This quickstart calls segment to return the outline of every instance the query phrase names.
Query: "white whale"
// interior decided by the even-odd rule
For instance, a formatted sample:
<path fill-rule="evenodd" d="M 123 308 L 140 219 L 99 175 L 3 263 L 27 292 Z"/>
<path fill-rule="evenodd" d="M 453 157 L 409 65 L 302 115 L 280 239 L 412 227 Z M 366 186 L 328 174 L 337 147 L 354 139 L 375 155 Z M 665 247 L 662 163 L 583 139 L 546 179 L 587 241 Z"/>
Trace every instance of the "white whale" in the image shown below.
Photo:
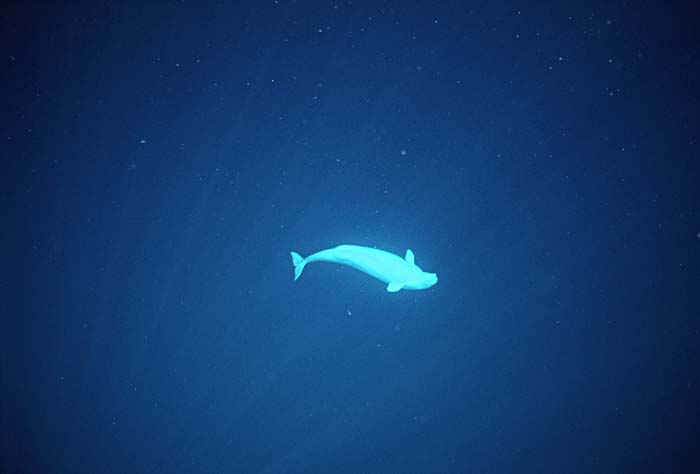
<path fill-rule="evenodd" d="M 428 288 L 436 284 L 438 279 L 436 274 L 425 272 L 414 263 L 414 254 L 409 248 L 403 259 L 397 255 L 378 249 L 353 245 L 341 245 L 334 248 L 320 251 L 305 258 L 295 252 L 290 252 L 295 270 L 295 281 L 299 278 L 306 264 L 320 261 L 343 264 L 355 268 L 389 284 L 386 289 L 389 292 L 397 292 L 403 289 L 419 290 Z"/>

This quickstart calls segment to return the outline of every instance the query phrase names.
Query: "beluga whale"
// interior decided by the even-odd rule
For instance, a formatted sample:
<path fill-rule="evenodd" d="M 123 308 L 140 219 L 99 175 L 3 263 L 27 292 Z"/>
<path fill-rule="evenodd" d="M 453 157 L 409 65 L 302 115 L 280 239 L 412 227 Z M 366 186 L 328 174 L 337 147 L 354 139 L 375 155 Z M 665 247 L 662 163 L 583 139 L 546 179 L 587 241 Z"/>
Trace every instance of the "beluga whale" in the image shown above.
<path fill-rule="evenodd" d="M 305 258 L 295 252 L 290 252 L 294 268 L 294 279 L 297 280 L 301 275 L 306 264 L 319 261 L 343 264 L 357 269 L 388 284 L 386 291 L 394 293 L 402 289 L 419 290 L 431 287 L 437 283 L 439 277 L 434 273 L 425 272 L 415 264 L 415 258 L 411 249 L 406 250 L 404 258 L 389 252 L 375 248 L 353 245 L 340 245 L 334 248 L 319 251 Z"/>

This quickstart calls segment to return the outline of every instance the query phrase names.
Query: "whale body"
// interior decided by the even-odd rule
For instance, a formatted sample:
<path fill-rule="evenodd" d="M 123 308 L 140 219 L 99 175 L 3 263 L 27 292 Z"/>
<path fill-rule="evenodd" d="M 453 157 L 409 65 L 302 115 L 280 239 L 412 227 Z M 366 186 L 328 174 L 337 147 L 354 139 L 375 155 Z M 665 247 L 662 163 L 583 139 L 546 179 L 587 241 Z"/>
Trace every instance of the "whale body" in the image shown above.
<path fill-rule="evenodd" d="M 386 289 L 389 292 L 397 292 L 403 289 L 419 290 L 428 288 L 436 284 L 438 280 L 436 273 L 425 272 L 416 265 L 414 255 L 411 249 L 407 250 L 404 258 L 389 252 L 373 248 L 353 245 L 341 245 L 334 248 L 323 250 L 304 258 L 296 252 L 290 252 L 295 272 L 294 279 L 298 280 L 306 264 L 319 261 L 343 264 L 357 269 L 389 284 Z"/>

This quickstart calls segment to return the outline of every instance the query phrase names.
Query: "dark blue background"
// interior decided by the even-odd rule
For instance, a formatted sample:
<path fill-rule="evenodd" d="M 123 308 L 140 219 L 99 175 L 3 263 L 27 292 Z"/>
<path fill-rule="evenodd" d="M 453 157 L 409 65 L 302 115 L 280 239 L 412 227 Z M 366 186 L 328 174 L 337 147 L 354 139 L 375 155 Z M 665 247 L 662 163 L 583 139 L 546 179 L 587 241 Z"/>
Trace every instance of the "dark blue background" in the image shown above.
<path fill-rule="evenodd" d="M 9 473 L 244 472 L 527 472 L 699 472 L 700 224 L 698 181 L 699 34 L 697 9 L 680 3 L 640 1 L 512 2 L 296 1 L 251 2 L 71 2 L 2 7 L 2 279 L 0 471 Z M 351 269 L 315 263 L 294 283 L 289 250 L 307 254 L 342 243 L 376 246 L 402 255 L 410 246 L 420 266 L 439 275 L 439 285 L 424 291 L 387 294 L 384 284 Z"/>

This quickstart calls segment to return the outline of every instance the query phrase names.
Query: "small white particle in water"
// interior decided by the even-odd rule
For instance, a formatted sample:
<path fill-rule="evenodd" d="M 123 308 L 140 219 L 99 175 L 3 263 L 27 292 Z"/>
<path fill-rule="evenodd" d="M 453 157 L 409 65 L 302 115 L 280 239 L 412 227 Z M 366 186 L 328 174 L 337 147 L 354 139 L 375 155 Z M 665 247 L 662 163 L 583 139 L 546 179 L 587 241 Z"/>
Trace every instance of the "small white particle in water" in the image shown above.
<path fill-rule="evenodd" d="M 144 139 L 142 139 L 138 142 L 141 144 L 146 144 L 146 140 Z"/>
<path fill-rule="evenodd" d="M 350 316 L 352 315 L 351 309 L 350 311 L 348 308 L 347 313 L 347 315 Z"/>
<path fill-rule="evenodd" d="M 407 152 L 405 149 L 402 149 L 400 152 L 400 153 L 402 156 L 406 156 Z"/>

